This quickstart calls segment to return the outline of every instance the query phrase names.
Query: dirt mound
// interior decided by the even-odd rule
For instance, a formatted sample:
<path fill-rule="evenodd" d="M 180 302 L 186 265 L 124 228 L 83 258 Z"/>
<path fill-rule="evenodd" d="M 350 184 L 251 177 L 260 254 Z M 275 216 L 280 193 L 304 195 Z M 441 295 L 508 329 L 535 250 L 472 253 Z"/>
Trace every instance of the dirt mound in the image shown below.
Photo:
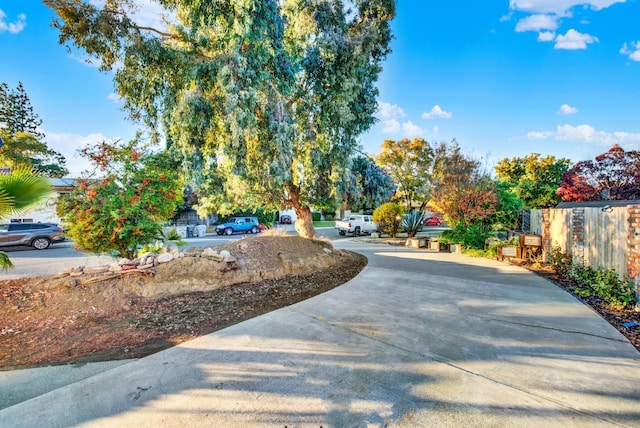
<path fill-rule="evenodd" d="M 310 297 L 346 282 L 358 273 L 367 262 L 363 257 L 333 248 L 328 242 L 283 236 L 258 236 L 215 247 L 215 251 L 227 250 L 235 261 L 229 262 L 203 256 L 178 258 L 145 271 L 123 272 L 117 275 L 85 274 L 81 276 L 60 275 L 0 281 L 0 370 L 41 365 L 123 358 L 140 357 L 198 335 L 204 334 L 269 311 Z"/>

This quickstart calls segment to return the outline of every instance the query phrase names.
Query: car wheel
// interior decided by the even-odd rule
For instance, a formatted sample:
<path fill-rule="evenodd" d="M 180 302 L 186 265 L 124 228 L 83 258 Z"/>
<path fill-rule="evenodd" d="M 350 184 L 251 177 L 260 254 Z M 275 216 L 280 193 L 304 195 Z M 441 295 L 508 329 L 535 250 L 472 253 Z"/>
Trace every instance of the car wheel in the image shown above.
<path fill-rule="evenodd" d="M 361 232 L 361 231 L 360 227 L 356 227 L 354 231 L 354 235 L 356 236 L 360 236 Z"/>
<path fill-rule="evenodd" d="M 257 234 L 259 231 L 258 227 L 254 226 L 251 229 L 251 233 L 253 234 Z"/>
<path fill-rule="evenodd" d="M 233 229 L 229 227 L 224 229 L 224 234 L 227 235 L 232 235 L 233 231 Z"/>
<path fill-rule="evenodd" d="M 218 234 L 216 235 L 223 235 L 223 233 L 224 232 L 220 231 L 215 232 Z"/>
<path fill-rule="evenodd" d="M 51 245 L 51 241 L 47 238 L 46 238 L 40 237 L 42 238 L 37 238 L 33 240 L 31 244 L 33 248 L 40 250 L 43 250 L 47 248 Z"/>
<path fill-rule="evenodd" d="M 345 236 L 346 232 L 342 230 L 340 230 L 339 233 L 340 236 Z"/>

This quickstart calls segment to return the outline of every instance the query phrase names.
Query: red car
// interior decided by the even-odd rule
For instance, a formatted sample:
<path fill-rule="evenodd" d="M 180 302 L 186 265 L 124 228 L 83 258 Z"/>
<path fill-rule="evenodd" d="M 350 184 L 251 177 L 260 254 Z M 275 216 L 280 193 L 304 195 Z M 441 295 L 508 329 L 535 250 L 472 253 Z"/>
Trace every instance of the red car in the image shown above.
<path fill-rule="evenodd" d="M 426 226 L 439 226 L 444 223 L 443 222 L 442 219 L 435 217 L 429 217 L 424 220 L 423 223 Z"/>

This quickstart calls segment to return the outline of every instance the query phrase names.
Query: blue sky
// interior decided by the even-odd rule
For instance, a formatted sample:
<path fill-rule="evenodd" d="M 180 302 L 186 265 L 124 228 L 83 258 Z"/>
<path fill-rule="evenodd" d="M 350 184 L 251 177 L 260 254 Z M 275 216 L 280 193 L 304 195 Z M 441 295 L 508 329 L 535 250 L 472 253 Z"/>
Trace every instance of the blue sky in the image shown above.
<path fill-rule="evenodd" d="M 431 142 L 457 140 L 467 153 L 484 158 L 490 164 L 504 157 L 524 156 L 534 152 L 568 158 L 575 162 L 595 157 L 617 143 L 627 150 L 640 149 L 640 25 L 640 3 L 635 0 L 533 0 L 456 1 L 397 0 L 397 16 L 393 23 L 395 40 L 379 81 L 380 89 L 378 123 L 360 139 L 366 152 L 377 154 L 383 140 L 420 136 Z M 21 80 L 42 123 L 48 145 L 66 155 L 72 175 L 77 175 L 86 167 L 74 152 L 85 144 L 107 138 L 130 139 L 137 127 L 128 121 L 114 92 L 111 76 L 84 62 L 78 53 L 71 54 L 57 42 L 58 34 L 51 26 L 52 13 L 38 0 L 0 0 L 0 81 L 15 87 Z M 151 22 L 157 15 L 157 9 L 147 5 L 139 18 Z"/>

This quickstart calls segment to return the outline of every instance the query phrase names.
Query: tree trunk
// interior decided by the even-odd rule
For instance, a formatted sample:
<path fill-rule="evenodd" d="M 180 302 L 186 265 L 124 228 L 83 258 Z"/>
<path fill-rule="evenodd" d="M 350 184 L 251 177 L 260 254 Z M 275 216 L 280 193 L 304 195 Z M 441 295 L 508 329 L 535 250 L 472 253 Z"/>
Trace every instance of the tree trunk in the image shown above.
<path fill-rule="evenodd" d="M 305 238 L 312 239 L 316 237 L 311 211 L 309 206 L 301 203 L 299 196 L 297 187 L 290 183 L 287 187 L 289 192 L 289 202 L 296 212 L 297 218 L 295 224 L 295 228 L 299 235 L 300 236 Z"/>
<path fill-rule="evenodd" d="M 301 205 L 299 208 L 295 208 L 297 219 L 295 223 L 295 228 L 298 233 L 301 237 L 308 238 L 315 238 L 316 236 L 315 230 L 313 225 L 313 221 L 311 211 L 309 207 L 305 205 Z"/>

